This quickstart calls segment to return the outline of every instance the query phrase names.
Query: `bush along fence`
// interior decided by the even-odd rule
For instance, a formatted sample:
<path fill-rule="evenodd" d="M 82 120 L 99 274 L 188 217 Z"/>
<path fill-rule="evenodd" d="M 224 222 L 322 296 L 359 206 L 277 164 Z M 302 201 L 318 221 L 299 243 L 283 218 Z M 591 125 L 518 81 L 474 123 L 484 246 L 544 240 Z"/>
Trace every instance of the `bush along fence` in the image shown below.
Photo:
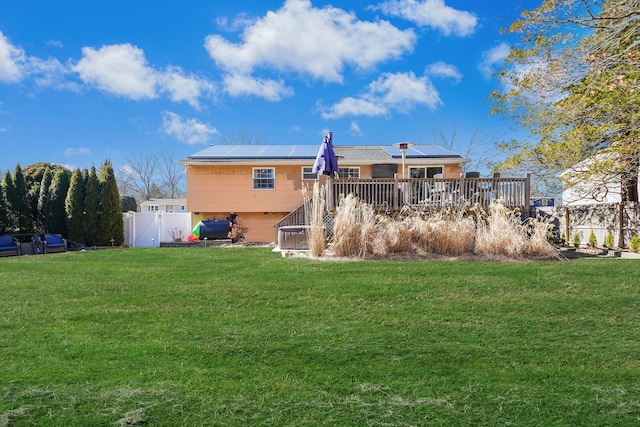
<path fill-rule="evenodd" d="M 567 246 L 574 246 L 576 241 L 585 246 L 591 246 L 626 249 L 636 249 L 632 241 L 637 240 L 640 229 L 640 203 L 617 204 L 598 204 L 574 206 L 562 206 L 554 208 L 545 208 L 537 209 L 536 212 L 544 216 L 552 216 L 556 229 L 554 235 L 556 240 Z"/>

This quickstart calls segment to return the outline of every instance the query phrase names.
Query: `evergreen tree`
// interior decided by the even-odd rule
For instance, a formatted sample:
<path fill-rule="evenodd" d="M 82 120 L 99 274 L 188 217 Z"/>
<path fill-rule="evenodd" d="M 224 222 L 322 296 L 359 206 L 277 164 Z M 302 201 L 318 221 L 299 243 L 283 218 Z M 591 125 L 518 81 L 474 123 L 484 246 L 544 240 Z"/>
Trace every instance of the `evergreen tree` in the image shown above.
<path fill-rule="evenodd" d="M 50 172 L 49 185 L 54 174 L 61 169 L 66 171 L 70 174 L 68 170 L 61 165 L 44 162 L 40 162 L 24 167 L 22 171 L 25 178 L 28 194 L 29 204 L 31 211 L 31 216 L 35 224 L 35 230 L 41 233 L 44 232 L 42 221 L 42 214 L 43 212 L 40 205 L 39 206 L 40 200 L 42 183 L 44 180 L 44 176 L 47 170 Z M 46 189 L 48 196 L 48 186 Z"/>
<path fill-rule="evenodd" d="M 33 219 L 32 217 L 28 199 L 28 193 L 25 179 L 19 164 L 17 164 L 14 171 L 13 178 L 13 198 L 10 202 L 12 208 L 14 219 L 14 228 L 22 232 L 33 232 Z"/>
<path fill-rule="evenodd" d="M 100 177 L 101 191 L 101 205 L 99 239 L 103 245 L 110 245 L 113 238 L 113 244 L 120 247 L 124 242 L 124 225 L 116 179 L 112 164 L 109 160 L 106 160 L 103 166 Z"/>
<path fill-rule="evenodd" d="M 44 171 L 40 185 L 39 197 L 38 198 L 37 210 L 38 214 L 36 222 L 36 228 L 38 232 L 43 233 L 47 231 L 47 215 L 48 211 L 50 187 L 51 185 L 53 175 L 50 169 L 46 168 Z"/>
<path fill-rule="evenodd" d="M 130 196 L 122 196 L 120 199 L 121 207 L 123 212 L 130 212 L 128 211 L 136 212 L 137 208 L 137 203 L 134 197 Z"/>
<path fill-rule="evenodd" d="M 5 191 L 4 180 L 0 185 L 0 233 L 5 233 L 9 230 L 8 209 L 8 203 L 6 197 Z M 5 175 L 5 180 L 7 180 L 8 170 Z M 10 174 L 9 177 L 10 180 Z"/>
<path fill-rule="evenodd" d="M 85 238 L 84 221 L 85 183 L 80 169 L 75 169 L 71 177 L 70 185 L 65 202 L 66 219 L 68 235 L 69 240 L 80 243 L 84 243 Z"/>
<path fill-rule="evenodd" d="M 59 170 L 53 177 L 50 188 L 49 195 L 49 202 L 47 212 L 47 231 L 51 233 L 61 234 L 66 238 L 68 236 L 66 224 L 66 218 L 65 203 L 66 197 L 69 187 L 69 177 L 66 171 Z"/>
<path fill-rule="evenodd" d="M 85 201 L 84 203 L 85 221 L 85 228 L 86 232 L 85 241 L 86 245 L 95 245 L 99 244 L 98 238 L 99 222 L 98 212 L 100 208 L 100 183 L 96 172 L 96 168 L 93 165 L 87 177 Z"/>
<path fill-rule="evenodd" d="M 2 183 L 3 200 L 4 200 L 6 215 L 6 231 L 12 233 L 17 231 L 15 226 L 16 222 L 12 203 L 15 198 L 15 191 L 12 178 L 10 172 L 7 170 L 5 173 Z"/>

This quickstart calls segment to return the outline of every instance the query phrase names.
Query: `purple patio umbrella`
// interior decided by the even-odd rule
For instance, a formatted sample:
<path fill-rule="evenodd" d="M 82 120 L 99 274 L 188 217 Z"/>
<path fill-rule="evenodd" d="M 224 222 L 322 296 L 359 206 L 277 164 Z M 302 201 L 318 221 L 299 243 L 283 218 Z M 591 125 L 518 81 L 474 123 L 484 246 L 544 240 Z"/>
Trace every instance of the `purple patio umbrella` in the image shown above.
<path fill-rule="evenodd" d="M 330 177 L 339 177 L 338 172 L 338 165 L 337 160 L 332 143 L 332 132 L 328 132 L 321 145 L 314 163 L 312 171 L 318 176 L 322 174 L 328 175 Z"/>

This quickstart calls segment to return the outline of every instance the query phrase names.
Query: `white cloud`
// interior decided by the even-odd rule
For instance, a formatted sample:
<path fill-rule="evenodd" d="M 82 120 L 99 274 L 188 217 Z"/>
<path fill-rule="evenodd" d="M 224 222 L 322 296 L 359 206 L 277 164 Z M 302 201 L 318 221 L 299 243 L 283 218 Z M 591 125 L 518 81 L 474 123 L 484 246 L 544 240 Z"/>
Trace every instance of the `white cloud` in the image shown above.
<path fill-rule="evenodd" d="M 353 136 L 361 136 L 362 134 L 362 132 L 360 128 L 358 123 L 356 121 L 352 121 L 350 124 L 349 133 Z"/>
<path fill-rule="evenodd" d="M 370 84 L 367 89 L 359 98 L 347 97 L 330 107 L 326 108 L 320 106 L 322 118 L 333 119 L 349 116 L 381 116 L 388 115 L 392 110 L 407 112 L 420 104 L 433 109 L 442 103 L 438 93 L 428 76 L 418 77 L 412 72 L 407 73 L 385 73 L 378 79 Z"/>
<path fill-rule="evenodd" d="M 64 155 L 68 157 L 78 156 L 82 156 L 91 154 L 91 150 L 85 147 L 80 147 L 76 148 L 69 148 L 65 149 Z"/>
<path fill-rule="evenodd" d="M 0 82 L 13 83 L 23 80 L 29 77 L 33 77 L 36 85 L 44 87 L 53 87 L 59 89 L 64 89 L 77 90 L 77 84 L 66 81 L 66 76 L 69 70 L 61 62 L 54 58 L 42 59 L 35 57 L 27 56 L 24 50 L 11 44 L 7 38 L 0 31 Z"/>
<path fill-rule="evenodd" d="M 194 119 L 183 119 L 180 115 L 168 111 L 164 111 L 162 117 L 163 120 L 162 131 L 168 135 L 175 137 L 179 141 L 191 145 L 207 143 L 212 135 L 219 134 L 217 130 L 209 125 L 198 121 Z"/>
<path fill-rule="evenodd" d="M 293 89 L 286 86 L 282 80 L 262 79 L 256 78 L 249 75 L 235 73 L 224 76 L 223 81 L 224 86 L 227 93 L 232 96 L 244 96 L 251 95 L 260 97 L 270 101 L 278 101 L 285 97 L 293 95 Z"/>
<path fill-rule="evenodd" d="M 83 58 L 76 64 L 72 68 L 86 84 L 92 85 L 99 89 L 116 95 L 135 100 L 153 99 L 159 97 L 163 93 L 167 93 L 169 98 L 175 102 L 186 102 L 195 108 L 199 107 L 199 98 L 206 95 L 214 90 L 214 85 L 206 80 L 187 74 L 179 67 L 170 66 L 163 70 L 158 70 L 149 66 L 143 50 L 129 44 L 106 45 L 97 50 L 89 47 L 82 48 Z"/>
<path fill-rule="evenodd" d="M 286 0 L 283 6 L 277 11 L 268 12 L 265 16 L 246 26 L 240 43 L 232 43 L 218 35 L 209 35 L 205 41 L 205 47 L 216 64 L 230 75 L 250 76 L 256 68 L 264 68 L 281 72 L 292 72 L 327 82 L 343 82 L 343 68 L 348 65 L 361 69 L 367 69 L 392 58 L 396 58 L 412 50 L 416 39 L 414 32 L 410 30 L 401 31 L 386 21 L 367 22 L 358 20 L 354 14 L 331 6 L 315 9 L 309 0 Z M 256 84 L 262 82 L 273 85 L 273 80 L 256 80 Z M 251 92 L 258 95 L 263 91 L 255 90 Z M 268 95 L 273 90 L 265 90 Z"/>
<path fill-rule="evenodd" d="M 51 47 L 62 48 L 63 46 L 62 42 L 58 40 L 48 40 L 46 43 L 46 45 Z"/>
<path fill-rule="evenodd" d="M 477 18 L 470 12 L 458 10 L 446 5 L 444 0 L 389 0 L 371 8 L 380 11 L 386 14 L 403 18 L 421 26 L 426 26 L 440 31 L 445 35 L 467 36 L 474 33 L 477 23 Z"/>
<path fill-rule="evenodd" d="M 24 76 L 24 72 L 23 68 L 26 60 L 24 50 L 11 44 L 8 38 L 0 31 L 0 82 L 13 83 L 21 80 Z"/>
<path fill-rule="evenodd" d="M 97 50 L 90 47 L 82 47 L 83 57 L 72 69 L 77 72 L 85 83 L 93 85 L 100 89 L 117 95 L 136 100 L 156 98 L 157 75 L 152 69 L 148 67 L 144 52 L 140 49 L 129 44 L 120 44 L 104 46 Z"/>
<path fill-rule="evenodd" d="M 322 107 L 322 117 L 326 119 L 335 119 L 347 116 L 383 116 L 389 114 L 388 108 L 374 101 L 361 98 L 359 99 L 351 97 L 347 97 L 327 109 Z"/>
<path fill-rule="evenodd" d="M 185 74 L 180 67 L 171 66 L 165 72 L 159 73 L 157 79 L 161 91 L 168 92 L 170 99 L 175 102 L 186 102 L 195 108 L 199 108 L 199 98 L 206 95 L 214 92 L 215 88 L 214 84 L 198 77 Z"/>
<path fill-rule="evenodd" d="M 510 52 L 510 46 L 504 42 L 482 53 L 483 60 L 478 66 L 479 69 L 486 78 L 490 78 L 496 70 L 496 66 L 503 64 Z"/>
<path fill-rule="evenodd" d="M 250 18 L 246 13 L 239 13 L 234 19 L 230 20 L 228 17 L 220 16 L 215 19 L 215 22 L 218 27 L 225 31 L 232 32 L 238 31 L 254 23 L 254 19 Z"/>
<path fill-rule="evenodd" d="M 440 61 L 429 65 L 428 65 L 425 70 L 426 75 L 436 78 L 449 78 L 453 80 L 455 84 L 459 83 L 462 79 L 462 75 L 456 66 Z"/>
<path fill-rule="evenodd" d="M 76 92 L 80 90 L 80 85 L 76 82 L 70 81 L 66 78 L 69 71 L 67 67 L 55 58 L 50 58 L 45 60 L 38 58 L 30 57 L 28 63 L 28 73 L 35 76 L 35 82 L 38 86 L 45 87 L 51 87 L 57 89 L 62 89 L 74 91 Z"/>

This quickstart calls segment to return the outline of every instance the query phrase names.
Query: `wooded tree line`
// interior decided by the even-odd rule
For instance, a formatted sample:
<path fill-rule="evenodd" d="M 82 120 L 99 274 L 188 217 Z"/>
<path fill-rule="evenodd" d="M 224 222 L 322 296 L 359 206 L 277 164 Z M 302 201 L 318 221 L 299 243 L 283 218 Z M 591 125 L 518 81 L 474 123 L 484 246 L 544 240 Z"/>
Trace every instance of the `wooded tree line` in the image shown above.
<path fill-rule="evenodd" d="M 60 234 L 72 241 L 82 245 L 121 245 L 124 241 L 124 227 L 118 189 L 113 167 L 110 161 L 106 160 L 99 172 L 93 167 L 89 170 L 76 169 L 72 172 L 62 166 L 45 163 L 40 163 L 29 166 L 23 171 L 19 164 L 15 167 L 13 175 L 7 170 L 4 175 L 0 193 L 0 233 L 47 233 Z"/>
<path fill-rule="evenodd" d="M 529 132 L 530 139 L 506 141 L 502 146 L 511 155 L 500 165 L 501 169 L 520 168 L 538 172 L 538 179 L 552 178 L 560 171 L 569 169 L 572 173 L 562 175 L 563 183 L 570 186 L 581 181 L 591 181 L 596 194 L 610 182 L 621 183 L 623 201 L 638 202 L 638 174 L 640 167 L 640 10 L 637 0 L 544 0 L 538 8 L 526 12 L 505 31 L 521 35 L 521 44 L 512 47 L 505 67 L 499 75 L 504 87 L 492 94 L 492 112 L 509 118 Z"/>

